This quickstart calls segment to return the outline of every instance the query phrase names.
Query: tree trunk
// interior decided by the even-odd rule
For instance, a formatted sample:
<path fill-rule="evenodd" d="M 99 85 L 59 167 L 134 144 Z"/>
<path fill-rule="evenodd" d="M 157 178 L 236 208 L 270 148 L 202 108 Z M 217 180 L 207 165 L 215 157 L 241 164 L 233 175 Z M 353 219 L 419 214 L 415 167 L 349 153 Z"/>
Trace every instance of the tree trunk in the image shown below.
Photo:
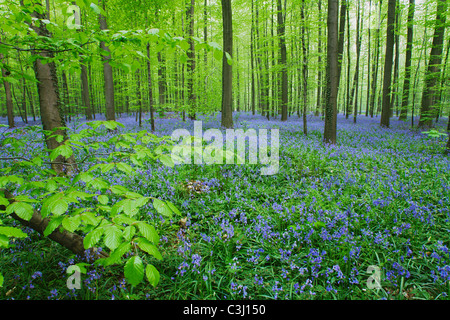
<path fill-rule="evenodd" d="M 383 90 L 382 103 L 381 126 L 384 127 L 389 128 L 390 123 L 391 107 L 392 109 L 391 100 L 392 102 L 391 93 L 391 85 L 392 75 L 393 59 L 394 43 L 395 37 L 394 30 L 395 22 L 396 0 L 388 0 L 388 19 L 387 23 L 385 61 L 384 69 Z"/>
<path fill-rule="evenodd" d="M 154 132 L 155 130 L 154 109 L 153 93 L 152 82 L 151 70 L 150 53 L 150 45 L 148 42 L 147 47 L 147 63 L 148 83 L 148 93 L 149 103 L 150 115 L 151 131 Z"/>
<path fill-rule="evenodd" d="M 62 129 L 54 130 L 57 128 L 66 127 L 63 117 L 61 109 L 57 76 L 55 63 L 52 61 L 43 64 L 40 59 L 36 59 L 33 64 L 36 78 L 38 82 L 37 86 L 38 90 L 42 128 L 47 131 L 54 131 L 52 137 L 46 136 L 45 140 L 47 147 L 50 151 L 65 143 L 68 137 L 66 130 Z M 78 170 L 73 156 L 67 159 L 62 156 L 58 156 L 52 163 L 52 169 L 58 174 L 66 174 L 71 175 Z M 44 23 L 39 23 L 39 27 L 31 23 L 31 28 L 36 32 L 38 36 L 45 37 L 51 37 Z M 53 58 L 53 52 L 42 51 L 38 54 L 43 58 Z M 39 13 L 35 11 L 31 16 L 39 20 L 45 19 L 45 13 Z M 62 142 L 57 141 L 55 135 L 59 135 L 63 137 Z"/>
<path fill-rule="evenodd" d="M 339 75 L 338 72 L 338 0 L 328 0 L 327 35 L 327 72 L 326 79 L 327 83 L 326 98 L 325 116 L 324 139 L 324 143 L 329 144 L 336 144 L 337 126 L 337 99 Z"/>
<path fill-rule="evenodd" d="M 191 0 L 189 6 L 186 11 L 186 20 L 189 25 L 188 31 L 189 33 L 189 37 L 188 41 L 190 46 L 187 52 L 188 60 L 187 64 L 188 66 L 187 89 L 187 97 L 188 101 L 189 109 L 188 113 L 191 120 L 195 120 L 196 116 L 195 114 L 196 98 L 194 91 L 194 77 L 196 64 L 195 63 L 195 46 L 193 36 L 194 38 L 194 16 L 195 0 Z"/>
<path fill-rule="evenodd" d="M 415 0 L 410 0 L 409 5 L 408 11 L 407 34 L 407 41 L 405 63 L 405 70 L 403 90 L 402 97 L 401 107 L 399 120 L 406 120 L 407 116 L 409 100 L 410 90 L 411 65 L 411 61 L 413 45 L 413 26 L 415 7 Z"/>
<path fill-rule="evenodd" d="M 382 1 L 380 0 L 379 4 L 378 25 L 377 29 L 375 31 L 375 53 L 373 58 L 372 69 L 372 75 L 371 92 L 369 109 L 370 117 L 373 118 L 376 98 L 377 94 L 378 67 L 379 61 L 380 41 L 381 13 Z"/>
<path fill-rule="evenodd" d="M 338 48 L 338 53 L 337 51 L 338 59 L 338 87 L 340 83 L 343 55 L 344 47 L 345 30 L 346 18 L 347 4 L 348 0 L 342 0 L 341 6 L 340 8 L 339 27 Z"/>
<path fill-rule="evenodd" d="M 111 121 L 115 121 L 115 111 L 114 90 L 114 86 L 113 73 L 112 68 L 109 62 L 111 59 L 110 50 L 108 46 L 107 47 L 103 41 L 100 44 L 101 49 L 105 51 L 102 58 L 103 62 L 104 89 L 105 101 L 106 120 Z M 108 30 L 106 19 L 102 14 L 99 14 L 99 22 L 101 30 Z M 105 4 L 106 0 L 100 0 L 98 5 L 102 5 L 104 10 L 106 8 Z"/>
<path fill-rule="evenodd" d="M 320 111 L 322 103 L 322 98 L 321 94 L 322 90 L 322 8 L 321 4 L 322 0 L 318 0 L 318 24 L 319 22 L 318 29 L 318 49 L 317 47 L 318 53 L 318 71 L 317 96 L 316 107 L 315 116 L 319 116 Z"/>
<path fill-rule="evenodd" d="M 228 62 L 226 55 L 224 53 L 223 59 L 222 82 L 222 106 L 221 125 L 226 128 L 233 128 L 232 107 L 232 66 Z M 223 27 L 223 49 L 225 53 L 229 53 L 231 57 L 233 53 L 233 45 L 232 22 L 232 15 L 231 0 L 221 0 L 222 7 Z"/>
<path fill-rule="evenodd" d="M 7 112 L 8 124 L 9 128 L 13 128 L 15 127 L 13 110 L 13 106 L 11 90 L 11 85 L 8 81 L 4 80 L 3 80 L 4 90 L 5 88 L 6 104 Z M 10 75 L 10 72 L 4 68 L 1 69 L 2 75 L 3 78 L 4 78 Z M 4 60 L 4 55 L 0 53 L 0 60 Z"/>
<path fill-rule="evenodd" d="M 86 252 L 83 242 L 83 237 L 75 233 L 69 232 L 65 230 L 61 231 L 57 228 L 47 237 L 56 242 L 79 256 L 84 257 Z M 11 214 L 12 218 L 19 222 L 24 226 L 32 229 L 39 233 L 40 235 L 44 235 L 44 232 L 50 222 L 50 218 L 43 218 L 40 213 L 35 209 L 32 218 L 28 221 L 25 220 L 17 216 L 15 213 Z M 0 194 L 4 194 L 5 198 L 9 200 L 10 204 L 14 202 L 14 198 L 12 194 L 8 191 L 0 188 Z M 94 256 L 98 258 L 104 258 L 108 257 L 108 254 L 102 251 L 100 254 L 91 255 L 95 252 L 99 252 L 95 249 L 90 249 L 90 257 Z M 0 210 L 6 210 L 6 207 L 4 205 L 0 205 Z"/>
<path fill-rule="evenodd" d="M 425 76 L 425 84 L 422 96 L 421 112 L 420 114 L 419 127 L 432 127 L 432 121 L 435 116 L 436 111 L 434 106 L 435 104 L 436 91 L 435 87 L 440 74 L 440 66 L 442 58 L 444 36 L 446 19 L 446 11 L 447 5 L 446 0 L 438 0 L 435 29 L 433 38 L 433 42 L 428 67 Z"/>
<path fill-rule="evenodd" d="M 166 76 L 165 59 L 160 52 L 157 53 L 158 65 L 158 82 L 159 100 L 159 104 L 161 108 L 165 103 L 166 105 Z"/>
<path fill-rule="evenodd" d="M 277 34 L 279 38 L 280 57 L 281 73 L 281 121 L 287 121 L 288 117 L 288 86 L 287 63 L 287 54 L 285 32 L 285 27 L 284 14 L 281 0 L 277 0 Z M 303 9 L 303 3 L 302 5 L 302 11 Z"/>
<path fill-rule="evenodd" d="M 254 32 L 255 34 L 254 15 L 254 2 L 252 0 L 251 4 L 252 12 L 251 33 L 250 54 L 251 55 L 250 60 L 251 58 L 251 105 L 252 115 L 255 115 L 256 110 L 255 99 L 256 92 L 255 91 L 256 87 L 255 80 L 255 55 L 254 51 L 255 43 L 255 37 Z"/>
<path fill-rule="evenodd" d="M 356 39 L 356 64 L 354 77 L 353 82 L 352 91 L 350 95 L 350 103 L 349 101 L 350 111 L 353 107 L 353 122 L 356 123 L 357 116 L 358 112 L 358 101 L 359 79 L 360 56 L 361 47 L 360 26 L 360 0 L 358 0 L 357 15 L 357 23 L 356 30 L 357 28 Z"/>
<path fill-rule="evenodd" d="M 304 135 L 307 135 L 307 103 L 308 89 L 307 85 L 308 73 L 308 69 L 307 62 L 308 64 L 307 53 L 307 48 L 305 38 L 305 26 L 306 22 L 305 15 L 305 2 L 306 1 L 302 0 L 301 7 L 301 14 L 302 24 L 301 31 L 302 53 L 303 59 L 302 68 L 303 82 L 302 86 L 303 94 L 303 102 L 302 100 L 303 108 L 303 131 Z"/>

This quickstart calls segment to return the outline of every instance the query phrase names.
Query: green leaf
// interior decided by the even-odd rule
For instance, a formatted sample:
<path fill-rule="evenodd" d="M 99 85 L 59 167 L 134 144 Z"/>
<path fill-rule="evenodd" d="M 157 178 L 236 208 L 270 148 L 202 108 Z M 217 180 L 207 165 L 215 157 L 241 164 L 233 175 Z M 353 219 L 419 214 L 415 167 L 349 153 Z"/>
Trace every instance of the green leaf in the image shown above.
<path fill-rule="evenodd" d="M 0 272 L 0 288 L 3 287 L 4 278 L 2 274 Z"/>
<path fill-rule="evenodd" d="M 132 241 L 131 240 L 135 234 L 136 230 L 137 229 L 133 226 L 128 226 L 124 229 L 123 233 L 123 237 L 128 241 Z"/>
<path fill-rule="evenodd" d="M 164 154 L 159 157 L 161 158 L 159 158 L 162 163 L 166 166 L 170 167 L 174 167 L 174 163 L 171 157 L 172 156 L 166 155 L 168 154 Z"/>
<path fill-rule="evenodd" d="M 167 205 L 164 201 L 160 200 L 155 198 L 153 201 L 153 205 L 157 212 L 166 217 L 171 218 L 172 216 L 172 211 Z"/>
<path fill-rule="evenodd" d="M 156 259 L 161 260 L 162 260 L 162 256 L 155 245 L 151 243 L 146 239 L 142 238 L 140 238 L 136 240 L 136 241 L 139 247 L 139 248 L 155 257 Z"/>
<path fill-rule="evenodd" d="M 70 232 L 74 232 L 79 226 L 81 222 L 81 216 L 79 215 L 78 215 L 71 217 L 66 215 L 62 221 L 62 225 L 64 228 L 66 230 Z"/>
<path fill-rule="evenodd" d="M 71 147 L 65 144 L 63 145 L 61 145 L 54 149 L 53 150 L 50 155 L 50 158 L 53 162 L 58 156 L 62 156 L 67 159 L 68 158 L 73 155 L 73 151 Z"/>
<path fill-rule="evenodd" d="M 120 244 L 122 239 L 122 231 L 116 226 L 109 226 L 104 229 L 104 242 L 107 247 L 111 250 L 113 250 L 117 248 Z"/>
<path fill-rule="evenodd" d="M 141 221 L 136 223 L 142 236 L 149 241 L 155 244 L 157 244 L 159 241 L 159 236 L 154 227 L 153 226 Z"/>
<path fill-rule="evenodd" d="M 64 214 L 68 209 L 68 203 L 63 199 L 59 198 L 50 204 L 49 207 L 50 212 L 58 216 Z"/>
<path fill-rule="evenodd" d="M 57 228 L 58 228 L 62 221 L 65 217 L 63 216 L 59 216 L 61 217 L 55 217 L 50 220 L 45 230 L 44 231 L 44 236 L 47 237 Z"/>
<path fill-rule="evenodd" d="M 88 249 L 92 247 L 99 242 L 100 239 L 103 234 L 104 230 L 104 228 L 102 227 L 100 227 L 93 230 L 86 235 L 83 241 L 84 247 L 86 249 Z"/>
<path fill-rule="evenodd" d="M 167 206 L 170 208 L 172 212 L 179 216 L 183 215 L 181 213 L 175 205 L 170 202 L 166 202 Z"/>
<path fill-rule="evenodd" d="M 128 175 L 130 175 L 133 171 L 132 167 L 126 163 L 120 162 L 121 163 L 117 163 L 116 168 L 117 166 L 117 169 L 123 172 Z"/>
<path fill-rule="evenodd" d="M 9 248 L 9 238 L 7 236 L 0 234 L 0 248 Z"/>
<path fill-rule="evenodd" d="M 108 172 L 114 168 L 114 163 L 106 163 L 108 164 L 103 164 L 100 166 L 102 174 L 103 173 L 104 173 Z"/>
<path fill-rule="evenodd" d="M 144 266 L 142 260 L 139 256 L 132 256 L 126 263 L 124 267 L 124 274 L 127 280 L 131 285 L 135 286 L 142 282 L 144 275 Z"/>
<path fill-rule="evenodd" d="M 153 265 L 149 264 L 146 267 L 146 276 L 150 284 L 154 287 L 156 287 L 159 282 L 160 278 L 160 274 L 159 272 Z"/>
<path fill-rule="evenodd" d="M 32 218 L 34 211 L 33 207 L 27 203 L 23 202 L 13 202 L 13 203 L 9 205 L 6 209 L 6 213 L 9 214 L 15 213 L 17 216 L 24 220 L 28 221 Z"/>
<path fill-rule="evenodd" d="M 114 185 L 110 187 L 111 192 L 118 195 L 122 195 L 127 193 L 130 192 L 126 187 L 119 185 Z"/>
<path fill-rule="evenodd" d="M 28 235 L 21 230 L 17 228 L 13 227 L 0 227 L 0 234 L 4 235 L 8 237 L 25 238 L 28 236 Z"/>
<path fill-rule="evenodd" d="M 115 264 L 120 263 L 122 256 L 129 252 L 131 247 L 130 243 L 126 242 L 124 242 L 119 245 L 115 250 L 110 253 L 109 257 L 105 259 L 102 265 L 106 266 Z"/>
<path fill-rule="evenodd" d="M 106 205 L 108 204 L 109 200 L 108 196 L 104 195 L 100 195 L 99 197 L 98 195 L 98 200 L 101 204 Z"/>

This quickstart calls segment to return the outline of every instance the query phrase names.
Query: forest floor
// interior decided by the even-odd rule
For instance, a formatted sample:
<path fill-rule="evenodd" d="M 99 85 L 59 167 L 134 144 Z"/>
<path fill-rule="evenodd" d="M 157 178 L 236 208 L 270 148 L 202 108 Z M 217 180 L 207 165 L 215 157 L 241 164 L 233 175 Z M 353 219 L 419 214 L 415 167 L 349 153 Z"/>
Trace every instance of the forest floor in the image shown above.
<path fill-rule="evenodd" d="M 14 241 L 14 246 L 0 252 L 0 269 L 5 279 L 0 292 L 0 299 L 291 299 L 447 299 L 450 292 L 450 173 L 450 159 L 443 155 L 447 138 L 432 138 L 416 130 L 410 130 L 409 123 L 391 120 L 391 129 L 380 129 L 378 118 L 359 117 L 357 125 L 340 115 L 338 119 L 338 144 L 334 147 L 325 147 L 322 142 L 323 124 L 319 117 L 309 116 L 308 121 L 308 136 L 303 135 L 302 120 L 295 116 L 284 123 L 243 113 L 234 115 L 235 128 L 280 129 L 280 172 L 271 176 L 261 176 L 260 165 L 178 165 L 172 168 L 156 163 L 126 179 L 119 179 L 111 172 L 105 177 L 144 195 L 160 197 L 175 204 L 183 214 L 182 220 L 165 221 L 148 206 L 148 220 L 155 225 L 160 235 L 161 262 L 148 257 L 161 273 L 160 283 L 154 288 L 145 282 L 134 288 L 124 282 L 121 268 L 87 265 L 87 274 L 82 274 L 82 290 L 68 290 L 66 268 L 79 258 L 29 229 L 29 238 Z M 157 134 L 170 136 L 176 128 L 186 128 L 192 132 L 193 122 L 158 118 L 156 122 Z M 142 128 L 137 127 L 134 116 L 117 119 L 126 126 L 122 131 L 151 130 L 145 120 Z M 215 116 L 203 117 L 203 130 L 220 127 L 220 118 Z M 200 186 L 194 194 L 187 186 L 195 182 Z M 74 128 L 80 121 L 71 121 L 67 127 Z M 444 129 L 448 120 L 444 118 L 439 121 Z M 380 285 L 373 281 L 379 274 Z"/>

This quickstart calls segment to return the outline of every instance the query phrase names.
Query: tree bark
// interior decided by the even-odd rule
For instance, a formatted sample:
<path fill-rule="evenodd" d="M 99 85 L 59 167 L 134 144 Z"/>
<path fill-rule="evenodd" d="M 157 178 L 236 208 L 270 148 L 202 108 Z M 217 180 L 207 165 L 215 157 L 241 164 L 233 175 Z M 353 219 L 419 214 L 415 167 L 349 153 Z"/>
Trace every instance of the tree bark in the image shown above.
<path fill-rule="evenodd" d="M 103 52 L 102 60 L 103 60 L 104 91 L 105 98 L 105 102 L 106 120 L 111 121 L 115 121 L 115 112 L 114 89 L 114 83 L 113 76 L 112 67 L 109 62 L 111 59 L 110 50 L 108 46 L 107 47 L 103 41 L 100 44 L 101 49 L 108 53 Z M 99 14 L 99 22 L 101 30 L 107 30 L 108 28 L 106 18 L 101 14 Z M 100 0 L 98 5 L 102 5 L 104 10 L 106 8 L 105 4 L 106 0 Z"/>
<path fill-rule="evenodd" d="M 361 17 L 360 19 L 360 0 L 358 0 L 357 13 L 357 23 L 356 30 L 357 28 L 356 39 L 356 64 L 351 95 L 350 96 L 350 103 L 349 101 L 350 111 L 353 107 L 353 122 L 356 123 L 357 116 L 358 112 L 358 101 L 359 79 L 360 56 L 361 47 L 360 26 Z"/>
<path fill-rule="evenodd" d="M 419 127 L 431 127 L 433 119 L 436 111 L 434 107 L 435 103 L 436 93 L 435 87 L 440 74 L 440 66 L 442 59 L 443 45 L 445 28 L 447 3 L 446 0 L 438 0 L 435 29 L 433 38 L 433 42 L 429 62 L 425 76 L 425 84 L 422 96 L 421 112 L 420 114 Z"/>
<path fill-rule="evenodd" d="M 374 114 L 375 102 L 377 94 L 378 67 L 379 63 L 380 40 L 381 14 L 382 1 L 380 0 L 379 5 L 378 22 L 378 26 L 375 32 L 375 53 L 373 57 L 372 70 L 372 77 L 371 90 L 369 110 L 370 116 L 372 119 Z"/>
<path fill-rule="evenodd" d="M 222 106 L 221 125 L 226 128 L 233 128 L 232 107 L 232 66 L 228 62 L 226 55 L 224 54 L 223 58 L 222 83 Z M 232 15 L 231 0 L 221 0 L 222 7 L 223 27 L 223 48 L 224 52 L 229 53 L 231 57 L 233 53 L 233 45 L 232 22 Z"/>
<path fill-rule="evenodd" d="M 3 81 L 4 88 L 5 90 L 6 102 L 7 114 L 8 124 L 9 128 L 13 128 L 15 127 L 13 110 L 13 106 L 11 90 L 11 85 L 8 81 L 4 80 Z M 2 77 L 4 78 L 10 75 L 10 72 L 4 68 L 1 69 Z M 4 55 L 0 53 L 0 60 L 4 60 Z"/>
<path fill-rule="evenodd" d="M 316 107 L 315 116 L 319 116 L 322 104 L 322 98 L 321 94 L 322 90 L 322 19 L 322 0 L 318 0 L 318 24 L 319 22 L 318 29 L 318 49 L 317 47 L 318 53 L 318 71 L 317 96 Z"/>
<path fill-rule="evenodd" d="M 83 242 L 84 238 L 76 233 L 69 232 L 65 230 L 60 232 L 58 228 L 47 237 L 50 239 L 61 245 L 81 257 L 84 257 L 86 253 Z M 10 214 L 12 218 L 21 223 L 22 226 L 28 227 L 39 233 L 39 234 L 43 236 L 45 230 L 50 222 L 50 218 L 43 218 L 38 210 L 34 210 L 32 217 L 29 221 L 23 219 L 19 217 L 14 213 Z M 3 193 L 5 197 L 11 203 L 15 202 L 13 195 L 8 191 L 4 189 L 0 189 L 0 193 Z M 98 255 L 94 255 L 98 258 L 104 258 L 108 257 L 108 253 L 102 251 Z M 95 249 L 91 249 L 87 251 L 90 252 L 90 256 L 92 257 L 92 253 L 99 252 Z M 0 205 L 0 210 L 6 210 L 6 206 Z"/>
<path fill-rule="evenodd" d="M 147 47 L 147 58 L 148 88 L 148 93 L 149 103 L 150 115 L 151 131 L 154 132 L 155 130 L 154 109 L 153 93 L 152 82 L 151 70 L 150 53 L 150 45 L 148 42 Z"/>
<path fill-rule="evenodd" d="M 277 0 L 277 34 L 279 38 L 280 57 L 281 75 L 281 121 L 287 121 L 288 117 L 288 87 L 287 62 L 287 55 L 286 40 L 285 36 L 286 32 L 283 9 L 281 0 Z"/>
<path fill-rule="evenodd" d="M 407 41 L 405 61 L 405 70 L 404 81 L 400 114 L 399 120 L 406 120 L 407 116 L 409 100 L 410 90 L 411 65 L 412 52 L 413 46 L 413 26 L 415 7 L 415 0 L 410 0 L 409 5 L 408 11 L 407 34 Z"/>
<path fill-rule="evenodd" d="M 195 120 L 196 117 L 195 112 L 196 100 L 196 96 L 194 92 L 194 77 L 196 65 L 195 60 L 195 46 L 193 36 L 194 38 L 194 16 L 195 0 L 191 0 L 189 5 L 186 11 L 186 20 L 189 25 L 188 29 L 189 35 L 188 41 L 190 46 L 187 52 L 188 60 L 187 64 L 188 66 L 187 89 L 187 94 L 189 109 L 188 113 L 191 120 Z"/>
<path fill-rule="evenodd" d="M 307 62 L 308 64 L 307 55 L 307 48 L 305 38 L 305 26 L 306 22 L 305 15 L 305 2 L 306 1 L 302 0 L 301 7 L 301 15 L 302 23 L 301 32 L 302 54 L 303 58 L 302 67 L 302 73 L 303 77 L 302 86 L 303 93 L 302 97 L 303 97 L 302 101 L 303 107 L 303 132 L 306 136 L 308 131 L 307 128 L 307 106 L 308 88 L 307 84 L 308 74 L 308 69 Z"/>
<path fill-rule="evenodd" d="M 38 90 L 40 110 L 42 126 L 45 131 L 53 131 L 52 137 L 46 136 L 45 140 L 47 147 L 50 151 L 65 143 L 68 138 L 67 133 L 65 129 L 58 129 L 66 126 L 61 108 L 59 93 L 58 82 L 55 63 L 51 60 L 44 64 L 40 59 L 53 59 L 53 53 L 49 51 L 42 51 L 38 54 L 41 58 L 35 60 L 33 64 L 35 75 L 38 82 L 37 86 Z M 71 175 L 78 170 L 73 155 L 67 159 L 62 156 L 58 156 L 52 163 L 52 169 L 58 174 L 66 174 Z M 39 23 L 39 27 L 35 24 L 30 25 L 37 35 L 43 37 L 51 37 L 44 23 Z M 45 19 L 45 13 L 39 13 L 35 11 L 31 15 L 38 20 Z M 55 135 L 63 136 L 62 142 L 57 142 Z M 33 54 L 37 55 L 34 51 Z"/>
<path fill-rule="evenodd" d="M 327 35 L 327 72 L 326 79 L 327 83 L 326 96 L 325 118 L 324 137 L 324 143 L 329 144 L 336 144 L 337 126 L 337 98 L 339 77 L 338 70 L 338 0 L 328 0 Z"/>
<path fill-rule="evenodd" d="M 339 25 L 338 48 L 338 53 L 337 51 L 338 59 L 338 87 L 340 83 L 342 64 L 344 47 L 345 31 L 346 18 L 347 4 L 348 0 L 340 0 L 342 1 L 340 9 Z"/>
<path fill-rule="evenodd" d="M 383 90 L 382 103 L 381 126 L 389 129 L 390 122 L 390 118 L 392 105 L 391 91 L 393 59 L 394 45 L 395 36 L 394 31 L 395 22 L 396 0 L 388 0 L 388 16 L 386 37 L 386 41 L 385 62 L 384 69 Z"/>

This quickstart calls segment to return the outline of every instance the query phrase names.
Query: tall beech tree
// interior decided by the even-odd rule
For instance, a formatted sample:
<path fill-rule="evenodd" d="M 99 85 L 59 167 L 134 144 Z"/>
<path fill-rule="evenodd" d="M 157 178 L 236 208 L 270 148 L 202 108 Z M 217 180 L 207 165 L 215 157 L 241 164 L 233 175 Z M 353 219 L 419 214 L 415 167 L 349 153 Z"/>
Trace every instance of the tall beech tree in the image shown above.
<path fill-rule="evenodd" d="M 277 34 L 279 38 L 279 44 L 280 52 L 279 63 L 281 67 L 281 121 L 287 121 L 288 117 L 288 85 L 287 62 L 287 58 L 286 35 L 285 16 L 284 11 L 282 5 L 282 0 L 277 0 Z M 304 4 L 302 1 L 302 13 Z"/>
<path fill-rule="evenodd" d="M 383 88 L 382 105 L 381 126 L 388 128 L 390 124 L 391 108 L 392 108 L 391 101 L 392 103 L 391 91 L 392 77 L 393 59 L 395 34 L 394 33 L 395 18 L 396 4 L 396 0 L 388 0 L 388 16 L 387 20 L 386 43 L 385 60 L 384 69 Z"/>
<path fill-rule="evenodd" d="M 15 127 L 14 117 L 13 110 L 13 105 L 11 89 L 11 85 L 8 81 L 4 79 L 3 82 L 5 93 L 6 103 L 7 115 L 9 129 Z M 9 76 L 11 72 L 4 67 L 2 67 L 1 70 L 2 77 L 5 78 Z M 1 60 L 4 65 L 6 61 L 2 60 L 4 59 L 4 55 L 0 53 L 0 62 Z"/>
<path fill-rule="evenodd" d="M 408 14 L 407 29 L 407 40 L 405 58 L 405 70 L 403 88 L 399 119 L 403 121 L 407 119 L 408 107 L 409 103 L 411 76 L 411 64 L 413 45 L 413 40 L 414 28 L 413 24 L 414 20 L 415 4 L 415 0 L 409 0 Z"/>
<path fill-rule="evenodd" d="M 106 45 L 104 41 L 101 41 L 100 46 L 102 52 L 103 66 L 104 88 L 106 119 L 110 121 L 115 121 L 115 107 L 114 84 L 114 80 L 112 67 L 110 63 L 111 57 L 110 49 Z M 99 24 L 101 30 L 107 30 L 108 28 L 106 17 L 100 13 L 99 16 Z M 103 7 L 104 11 L 106 8 L 105 0 L 99 0 L 99 4 Z"/>
<path fill-rule="evenodd" d="M 339 76 L 338 65 L 338 0 L 328 0 L 327 29 L 327 61 L 326 84 L 325 124 L 323 141 L 328 144 L 336 144 L 337 132 L 337 100 Z"/>
<path fill-rule="evenodd" d="M 195 109 L 196 107 L 196 95 L 194 91 L 194 79 L 196 67 L 195 52 L 195 44 L 193 38 L 195 34 L 194 25 L 195 20 L 194 16 L 195 10 L 195 0 L 189 0 L 186 9 L 186 20 L 188 27 L 187 29 L 188 35 L 189 48 L 187 52 L 188 59 L 187 66 L 188 70 L 187 81 L 187 86 L 188 112 L 189 118 L 193 121 L 196 117 Z"/>
<path fill-rule="evenodd" d="M 440 74 L 443 49 L 444 35 L 446 27 L 447 4 L 447 0 L 437 0 L 437 8 L 433 41 L 428 64 L 425 76 L 425 83 L 422 95 L 422 100 L 420 114 L 419 127 L 431 127 L 433 119 L 436 117 L 436 106 L 437 101 L 435 100 L 439 91 L 436 88 Z"/>
<path fill-rule="evenodd" d="M 221 0 L 223 23 L 223 47 L 224 53 L 222 61 L 222 106 L 221 125 L 226 128 L 233 128 L 232 105 L 233 94 L 232 89 L 232 65 L 230 59 L 233 53 L 233 40 L 232 17 L 232 13 L 231 0 Z"/>

